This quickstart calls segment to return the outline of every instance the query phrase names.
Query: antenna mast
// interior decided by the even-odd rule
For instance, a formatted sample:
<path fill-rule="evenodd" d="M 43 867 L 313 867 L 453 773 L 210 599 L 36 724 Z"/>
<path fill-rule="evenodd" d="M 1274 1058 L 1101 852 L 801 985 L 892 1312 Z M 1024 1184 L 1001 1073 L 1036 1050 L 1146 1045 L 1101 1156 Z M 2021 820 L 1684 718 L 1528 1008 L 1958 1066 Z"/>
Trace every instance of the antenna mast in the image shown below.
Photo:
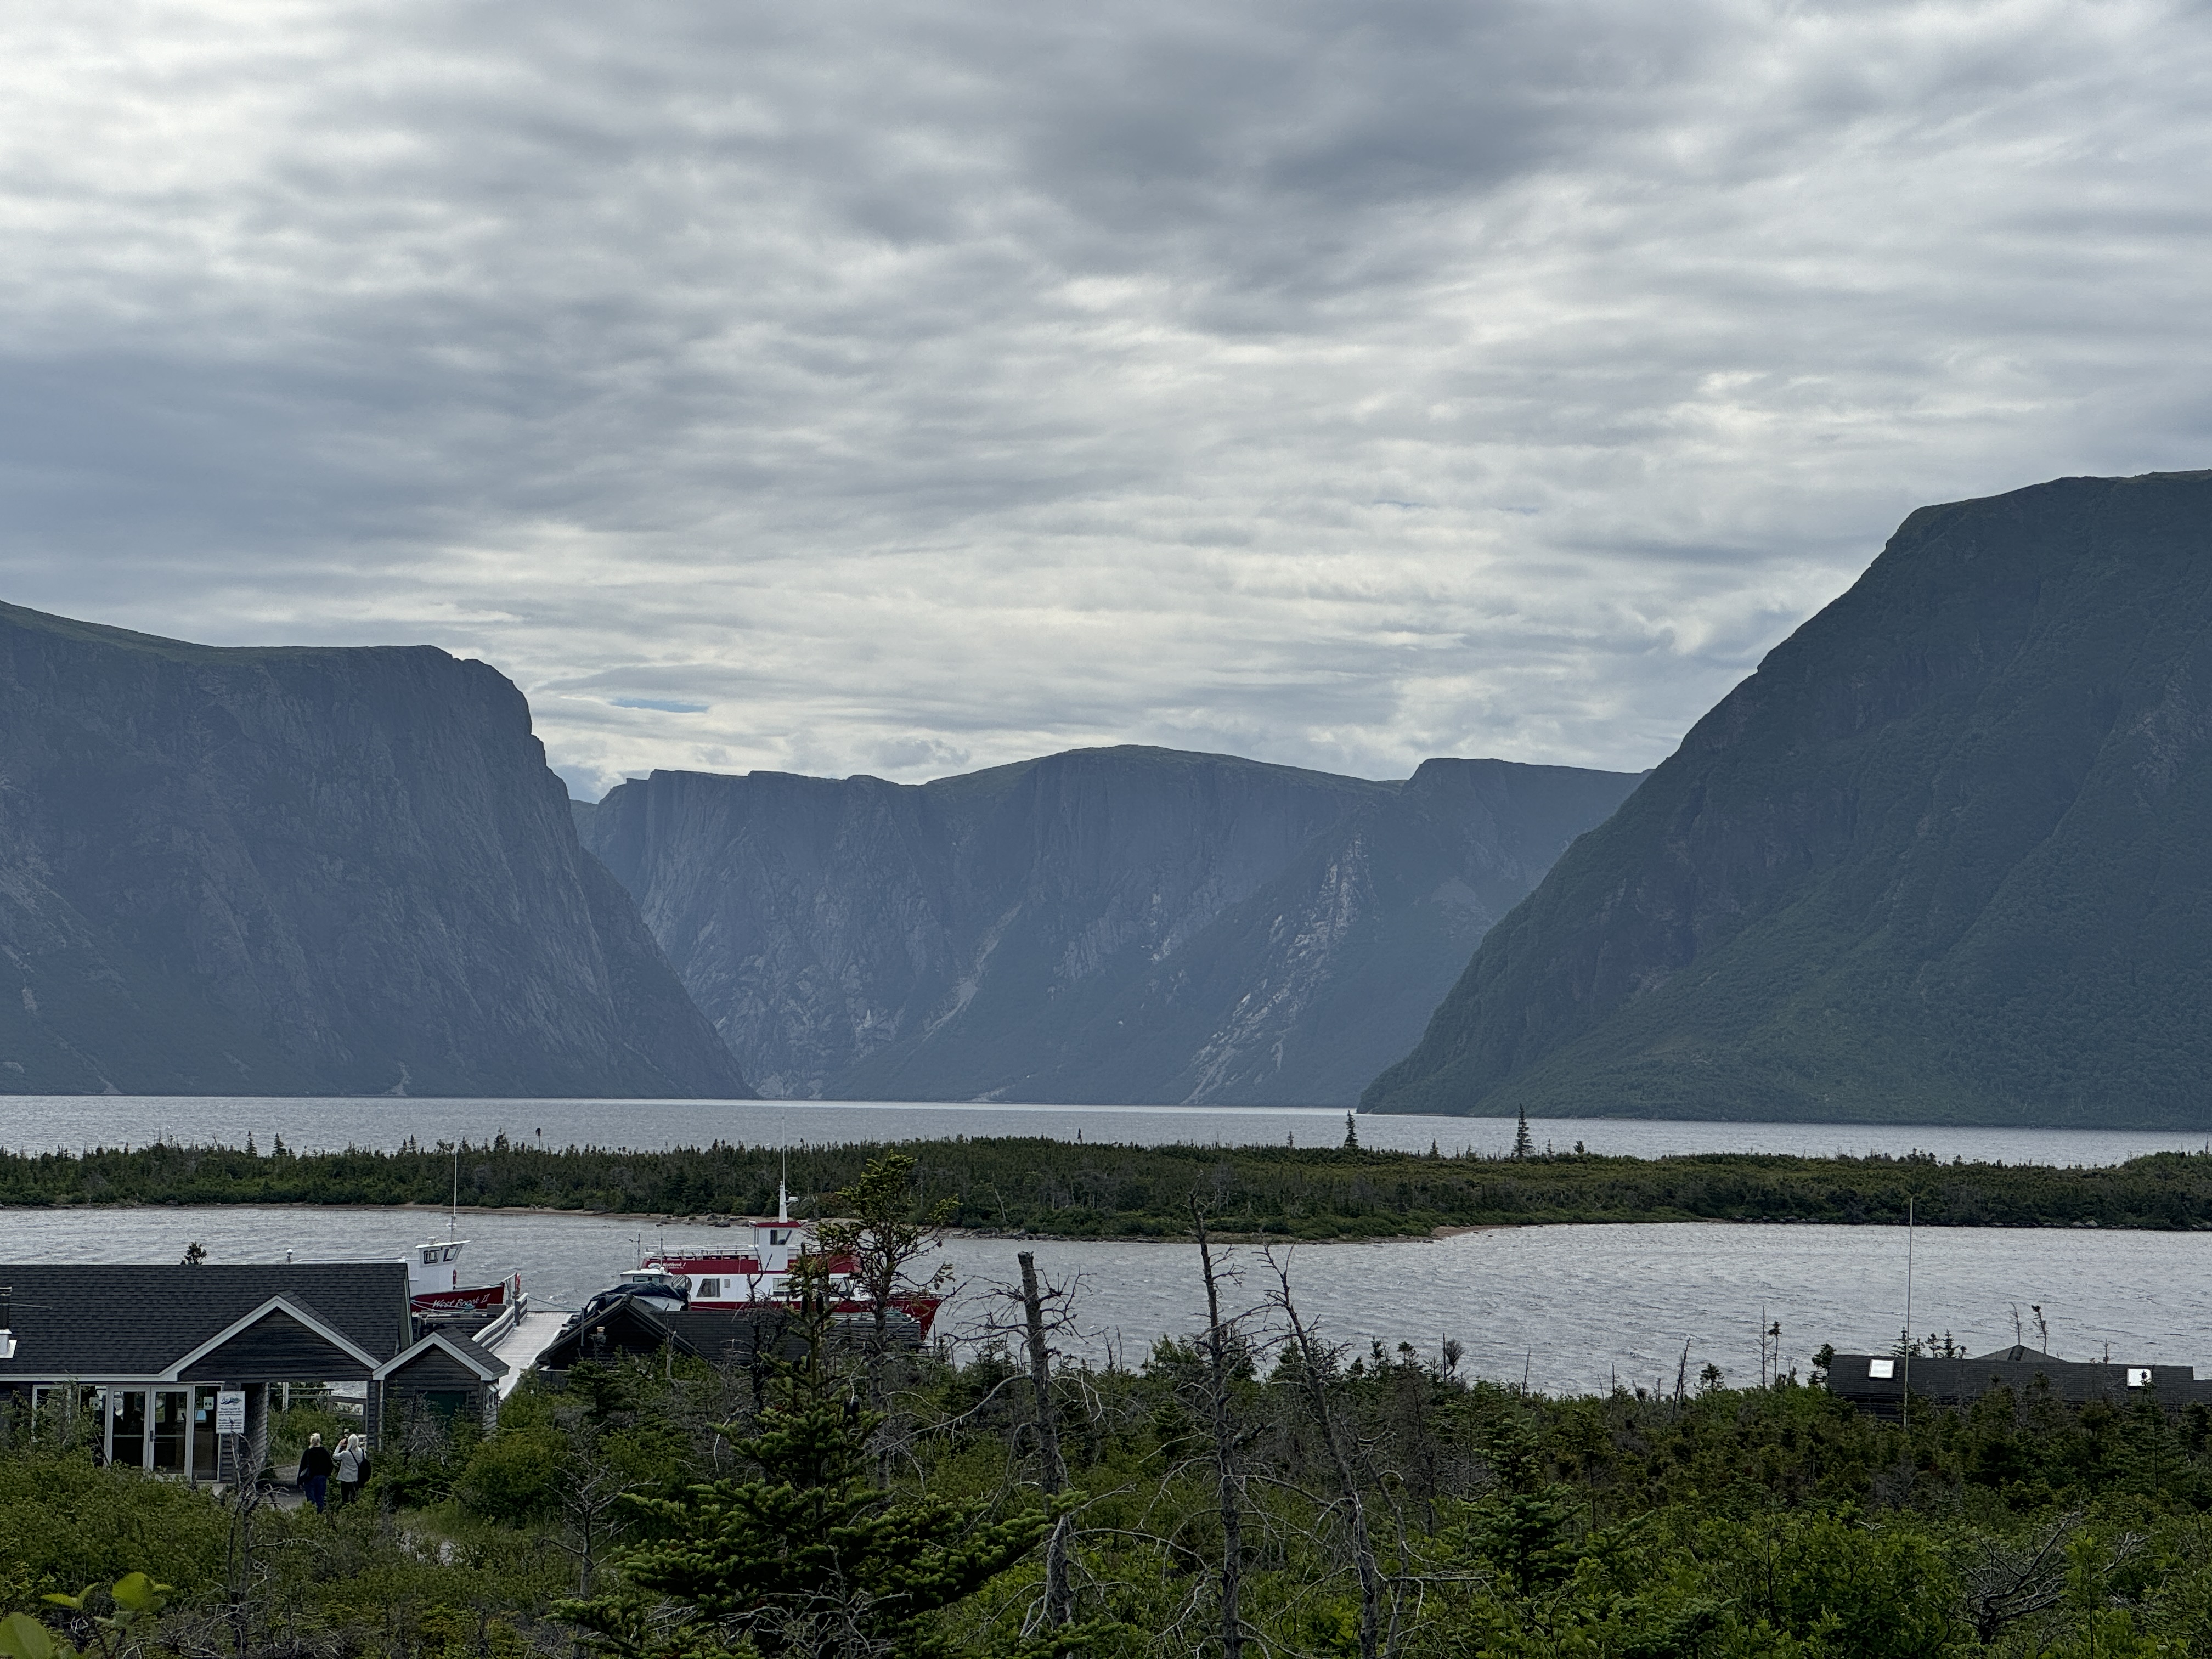
<path fill-rule="evenodd" d="M 1908 1196 L 1908 1250 L 1905 1343 L 1903 1359 L 1904 1377 L 1901 1411 L 1904 1426 L 1909 1431 L 1910 1415 L 1910 1364 L 1914 1344 L 1911 1334 L 1912 1313 L 1913 1236 L 1914 1200 Z"/>
<path fill-rule="evenodd" d="M 779 1182 L 777 1220 L 788 1221 L 787 1168 L 788 1156 L 787 1148 L 782 1153 Z"/>

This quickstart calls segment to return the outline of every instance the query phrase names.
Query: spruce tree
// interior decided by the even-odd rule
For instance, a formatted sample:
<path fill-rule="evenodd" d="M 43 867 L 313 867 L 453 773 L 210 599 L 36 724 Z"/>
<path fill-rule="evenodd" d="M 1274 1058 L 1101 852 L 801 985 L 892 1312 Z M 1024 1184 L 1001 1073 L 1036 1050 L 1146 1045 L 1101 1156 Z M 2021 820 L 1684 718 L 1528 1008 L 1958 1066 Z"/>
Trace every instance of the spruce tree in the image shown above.
<path fill-rule="evenodd" d="M 1525 1159 L 1533 1155 L 1533 1142 L 1524 1106 L 1518 1114 L 1518 1125 L 1511 1156 L 1516 1159 Z"/>
<path fill-rule="evenodd" d="M 620 1587 L 604 1596 L 560 1602 L 557 1613 L 583 1628 L 592 1646 L 627 1659 L 717 1659 L 720 1655 L 886 1656 L 922 1659 L 946 1651 L 930 1629 L 931 1615 L 969 1596 L 1028 1554 L 1045 1532 L 1051 1513 L 1037 1509 L 993 1522 L 988 1502 L 890 1493 L 869 1482 L 870 1439 L 880 1423 L 830 1361 L 830 1311 L 817 1279 L 799 1321 L 800 1357 L 775 1364 L 775 1394 L 749 1437 L 730 1429 L 738 1455 L 758 1468 L 758 1478 L 702 1483 L 679 1498 L 628 1498 L 652 1535 L 617 1555 Z M 1063 1632 L 1060 1647 L 1086 1632 Z"/>

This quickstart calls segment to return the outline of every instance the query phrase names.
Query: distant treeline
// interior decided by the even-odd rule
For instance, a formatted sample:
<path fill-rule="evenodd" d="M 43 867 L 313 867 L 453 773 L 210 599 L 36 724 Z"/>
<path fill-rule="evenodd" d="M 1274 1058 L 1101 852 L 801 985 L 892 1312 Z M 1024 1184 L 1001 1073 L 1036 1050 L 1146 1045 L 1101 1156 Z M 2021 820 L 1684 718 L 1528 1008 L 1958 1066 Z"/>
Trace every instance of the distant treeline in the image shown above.
<path fill-rule="evenodd" d="M 1187 1230 L 1194 1195 L 1221 1232 L 1311 1239 L 1373 1237 L 1484 1224 L 1694 1220 L 1900 1224 L 1910 1204 L 1921 1224 L 2103 1227 L 2178 1230 L 2212 1226 L 2212 1154 L 2158 1153 L 2101 1169 L 1939 1162 L 1931 1156 L 1808 1158 L 1762 1153 L 1704 1154 L 1643 1159 L 1571 1153 L 1528 1157 L 1441 1156 L 1346 1148 L 1128 1146 L 1003 1137 L 906 1143 L 925 1200 L 954 1199 L 958 1226 L 978 1231 L 1090 1238 L 1174 1236 Z M 0 1156 L 0 1204 L 9 1205 L 445 1204 L 453 1190 L 455 1147 L 447 1145 L 306 1153 L 246 1148 L 174 1146 Z M 802 1214 L 828 1206 L 882 1148 L 873 1143 L 782 1150 L 726 1145 L 654 1152 L 541 1147 L 501 1139 L 458 1147 L 459 1204 L 684 1215 L 771 1213 L 785 1164 Z"/>

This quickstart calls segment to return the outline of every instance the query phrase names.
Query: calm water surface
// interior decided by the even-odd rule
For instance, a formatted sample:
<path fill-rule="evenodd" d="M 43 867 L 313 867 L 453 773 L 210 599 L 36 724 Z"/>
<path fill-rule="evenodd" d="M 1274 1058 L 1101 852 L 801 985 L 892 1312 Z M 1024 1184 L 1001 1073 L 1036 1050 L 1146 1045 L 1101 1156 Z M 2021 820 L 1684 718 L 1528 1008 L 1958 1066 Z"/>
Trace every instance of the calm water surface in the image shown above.
<path fill-rule="evenodd" d="M 1857 1350 L 1887 1341 L 1903 1325 L 1906 1238 L 1898 1228 L 1684 1224 L 1537 1227 L 1472 1233 L 1432 1243 L 1302 1245 L 1289 1257 L 1294 1291 L 1329 1340 L 1356 1346 L 1408 1341 L 1430 1354 L 1446 1336 L 1460 1340 L 1474 1372 L 1558 1392 L 1673 1382 L 1686 1341 L 1692 1375 L 1710 1359 L 1736 1382 L 1757 1377 L 1759 1328 L 1779 1321 L 1786 1368 L 1826 1341 Z M 2212 1234 L 1922 1228 L 1916 1235 L 1914 1326 L 1921 1333 L 1949 1331 L 1978 1353 L 2013 1341 L 2014 1308 L 2034 1340 L 2031 1304 L 2040 1304 L 2057 1352 L 2192 1364 L 2212 1375 Z M 445 1216 L 428 1211 L 237 1207 L 63 1212 L 0 1210 L 0 1261 L 174 1261 L 197 1239 L 219 1261 L 386 1258 L 445 1229 Z M 1076 1286 L 1077 1333 L 1060 1346 L 1091 1360 L 1141 1359 L 1157 1337 L 1194 1332 L 1204 1306 L 1193 1249 L 1178 1244 L 1032 1243 L 1048 1279 Z M 634 1261 L 639 1246 L 706 1247 L 726 1237 L 709 1228 L 605 1217 L 472 1213 L 461 1218 L 481 1278 L 519 1267 L 538 1302 L 572 1304 Z M 973 1337 L 993 1303 L 992 1290 L 1016 1280 L 1015 1241 L 962 1238 L 946 1247 L 962 1284 L 944 1318 L 946 1329 Z M 1235 1249 L 1243 1305 L 1261 1303 L 1267 1275 L 1256 1249 Z"/>
<path fill-rule="evenodd" d="M 1334 1145 L 1343 1139 L 1345 1114 L 1328 1109 L 876 1103 L 135 1097 L 0 1097 L 0 1146 L 24 1151 L 147 1145 L 157 1140 L 240 1145 L 250 1133 L 264 1150 L 278 1134 L 296 1151 L 393 1146 L 410 1136 L 425 1144 L 462 1138 L 483 1143 L 501 1133 L 553 1146 L 590 1145 L 647 1150 L 722 1141 L 779 1146 L 978 1136 L 1033 1136 L 1131 1144 Z M 1711 1151 L 1759 1151 L 1806 1154 L 1929 1152 L 1947 1159 L 2088 1164 L 2117 1163 L 2153 1150 L 2201 1150 L 2212 1141 L 2204 1131 L 2142 1132 L 1560 1119 L 1531 1121 L 1537 1145 L 1640 1157 Z M 1363 1146 L 1409 1151 L 1504 1152 L 1516 1127 L 1510 1119 L 1373 1115 L 1357 1121 Z"/>

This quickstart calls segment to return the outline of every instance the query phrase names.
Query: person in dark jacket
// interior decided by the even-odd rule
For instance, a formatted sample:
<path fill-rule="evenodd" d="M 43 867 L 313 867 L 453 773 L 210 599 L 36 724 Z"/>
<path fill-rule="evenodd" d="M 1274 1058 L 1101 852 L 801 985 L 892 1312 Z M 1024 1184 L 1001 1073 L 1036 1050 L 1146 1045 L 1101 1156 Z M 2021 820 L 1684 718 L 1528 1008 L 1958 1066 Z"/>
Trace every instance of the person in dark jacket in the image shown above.
<path fill-rule="evenodd" d="M 320 1433 L 313 1433 L 301 1459 L 299 1471 L 301 1484 L 309 1500 L 319 1512 L 325 1510 L 328 1482 L 335 1467 L 335 1461 L 330 1450 L 323 1446 Z"/>

